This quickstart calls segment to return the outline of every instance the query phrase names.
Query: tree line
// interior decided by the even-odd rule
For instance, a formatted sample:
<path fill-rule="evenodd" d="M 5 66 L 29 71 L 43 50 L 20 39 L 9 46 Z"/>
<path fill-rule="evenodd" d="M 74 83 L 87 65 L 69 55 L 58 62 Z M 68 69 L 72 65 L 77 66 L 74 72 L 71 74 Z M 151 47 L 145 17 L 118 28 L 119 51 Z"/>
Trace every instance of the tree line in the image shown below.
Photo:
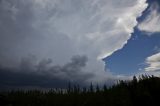
<path fill-rule="evenodd" d="M 160 96 L 160 79 L 159 77 L 143 75 L 138 78 L 134 76 L 132 80 L 128 81 L 124 81 L 122 80 L 118 81 L 118 83 L 114 85 L 109 87 L 105 85 L 100 87 L 97 85 L 95 86 L 91 83 L 89 87 L 86 87 L 82 88 L 78 85 L 72 85 L 69 83 L 67 89 L 55 89 L 53 88 L 48 91 L 36 90 L 27 90 L 29 91 L 19 90 L 14 91 L 2 92 L 0 94 L 0 106 L 136 106 L 140 105 L 149 106 L 159 106 L 160 104 L 159 100 Z"/>

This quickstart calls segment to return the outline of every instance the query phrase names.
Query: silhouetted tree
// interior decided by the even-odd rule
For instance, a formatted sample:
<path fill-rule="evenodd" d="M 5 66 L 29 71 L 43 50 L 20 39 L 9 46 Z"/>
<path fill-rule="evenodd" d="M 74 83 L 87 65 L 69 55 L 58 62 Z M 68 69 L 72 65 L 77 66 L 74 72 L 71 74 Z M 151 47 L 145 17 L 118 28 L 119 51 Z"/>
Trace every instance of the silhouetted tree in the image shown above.
<path fill-rule="evenodd" d="M 100 87 L 97 85 L 95 86 L 91 83 L 89 87 L 83 87 L 83 89 L 78 85 L 73 85 L 72 87 L 70 83 L 69 82 L 67 90 L 65 89 L 53 88 L 48 91 L 32 90 L 25 91 L 21 90 L 4 92 L 0 92 L 0 106 L 135 106 L 139 105 L 150 106 L 159 106 L 160 104 L 159 100 L 160 96 L 160 78 L 155 76 L 141 75 L 138 80 L 135 75 L 134 77 L 133 75 L 133 80 L 129 81 L 119 81 L 119 83 L 110 87 L 105 86 L 107 85 Z"/>

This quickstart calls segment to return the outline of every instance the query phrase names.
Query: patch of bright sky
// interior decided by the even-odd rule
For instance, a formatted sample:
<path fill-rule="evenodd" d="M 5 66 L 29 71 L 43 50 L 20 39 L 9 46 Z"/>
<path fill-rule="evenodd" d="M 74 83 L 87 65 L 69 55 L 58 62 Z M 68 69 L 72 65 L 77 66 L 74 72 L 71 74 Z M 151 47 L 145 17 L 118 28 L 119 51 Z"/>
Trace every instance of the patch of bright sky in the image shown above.
<path fill-rule="evenodd" d="M 142 71 L 138 69 L 143 69 L 145 65 L 144 62 L 146 58 L 147 57 L 157 52 L 157 50 L 155 50 L 155 47 L 160 47 L 160 37 L 159 35 L 160 33 L 157 33 L 153 36 L 148 36 L 144 33 L 135 28 L 135 32 L 133 33 L 132 37 L 124 47 L 124 48 L 116 52 L 112 55 L 110 57 L 103 59 L 106 61 L 106 65 L 111 71 L 112 69 L 113 74 L 123 74 L 130 75 L 135 74 L 139 71 Z"/>
<path fill-rule="evenodd" d="M 152 33 L 152 36 L 148 36 L 148 33 L 142 32 L 136 28 L 135 27 L 134 33 L 133 33 L 131 38 L 125 46 L 120 50 L 116 52 L 110 56 L 104 59 L 104 60 L 106 63 L 106 67 L 110 69 L 108 70 L 111 70 L 113 74 L 119 74 L 132 75 L 144 70 L 145 64 L 145 62 L 144 64 L 146 57 L 147 57 L 155 53 L 157 53 L 160 47 L 160 33 Z M 145 20 L 146 15 L 149 13 L 149 9 L 152 3 L 156 1 L 156 2 L 160 4 L 160 1 L 158 0 L 148 0 L 149 5 L 147 9 L 143 12 L 143 14 L 138 20 L 140 23 L 144 18 Z"/>

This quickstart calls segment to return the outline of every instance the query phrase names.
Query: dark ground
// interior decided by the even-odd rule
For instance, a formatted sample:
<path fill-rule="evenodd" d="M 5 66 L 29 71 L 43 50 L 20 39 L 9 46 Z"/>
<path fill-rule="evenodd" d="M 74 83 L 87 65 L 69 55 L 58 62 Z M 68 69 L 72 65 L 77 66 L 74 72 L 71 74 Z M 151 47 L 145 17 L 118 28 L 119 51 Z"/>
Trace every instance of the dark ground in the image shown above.
<path fill-rule="evenodd" d="M 100 88 L 99 86 L 94 86 L 91 84 L 89 88 L 81 88 L 77 85 L 72 86 L 69 84 L 67 90 L 57 89 L 51 89 L 47 92 L 42 91 L 38 90 L 22 91 L 24 90 L 15 91 L 1 92 L 0 95 L 0 106 L 140 106 L 138 105 L 145 106 L 160 106 L 160 78 L 158 77 L 142 75 L 142 76 L 137 79 L 135 76 L 132 81 L 119 81 L 119 83 L 118 84 L 111 87 L 107 87 L 106 85 Z"/>

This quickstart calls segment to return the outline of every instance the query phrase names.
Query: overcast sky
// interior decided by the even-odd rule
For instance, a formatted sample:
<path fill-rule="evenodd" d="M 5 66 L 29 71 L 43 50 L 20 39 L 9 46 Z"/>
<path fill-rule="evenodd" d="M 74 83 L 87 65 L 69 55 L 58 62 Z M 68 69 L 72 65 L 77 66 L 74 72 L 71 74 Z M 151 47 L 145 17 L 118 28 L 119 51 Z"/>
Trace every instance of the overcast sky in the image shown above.
<path fill-rule="evenodd" d="M 118 79 L 129 79 L 132 74 L 147 72 L 157 72 L 160 68 L 160 42 L 159 38 L 160 28 L 159 29 L 160 22 L 159 5 L 158 0 L 149 1 L 145 0 L 0 0 L 0 76 L 1 88 L 24 87 L 62 87 L 66 86 L 68 82 L 78 83 L 81 85 L 86 85 L 92 82 L 97 84 L 98 83 L 103 84 L 104 82 L 109 84 Z M 139 55 L 134 55 L 135 47 L 139 52 L 135 53 Z M 147 39 L 148 43 L 145 43 L 145 39 Z M 151 48 L 142 48 L 145 46 Z M 138 44 L 135 46 L 129 46 L 132 45 Z M 154 50 L 154 52 L 150 51 Z"/>

